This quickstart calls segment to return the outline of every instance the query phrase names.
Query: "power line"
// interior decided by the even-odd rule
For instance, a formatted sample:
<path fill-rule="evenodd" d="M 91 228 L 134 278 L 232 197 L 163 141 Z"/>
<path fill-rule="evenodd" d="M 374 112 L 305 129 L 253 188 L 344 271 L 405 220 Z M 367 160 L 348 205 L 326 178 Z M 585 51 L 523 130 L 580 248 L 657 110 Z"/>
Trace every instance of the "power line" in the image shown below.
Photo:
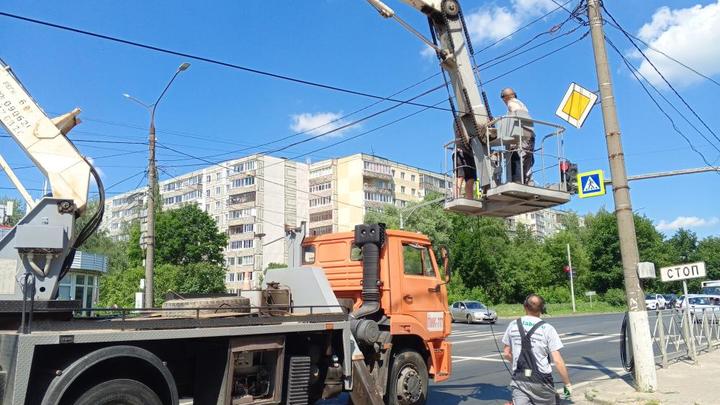
<path fill-rule="evenodd" d="M 720 87 L 720 83 L 714 79 L 700 72 L 696 69 L 688 65 L 666 53 L 652 46 L 645 41 L 638 37 L 628 32 L 626 32 L 630 37 L 646 46 L 649 49 L 664 56 L 674 62 L 690 71 Z M 622 29 L 617 25 L 611 22 L 609 25 L 617 30 L 622 32 Z"/>
<path fill-rule="evenodd" d="M 640 78 L 641 77 L 653 88 L 660 94 L 659 90 L 652 85 L 645 76 L 634 67 L 614 44 L 610 39 L 606 37 L 606 41 L 617 54 L 619 55 L 621 59 L 648 96 L 656 106 L 670 122 L 673 128 L 688 144 L 692 150 L 700 156 L 705 164 L 709 166 L 714 167 L 708 160 L 703 153 L 698 150 L 691 141 L 677 126 L 672 118 L 662 107 L 652 95 Z M 672 106 L 672 104 L 665 100 L 667 102 Z M 714 144 L 713 146 L 718 149 Z"/>
<path fill-rule="evenodd" d="M 687 102 L 671 84 L 637 44 L 606 8 L 603 3 L 601 6 L 605 12 L 616 25 L 634 47 L 650 65 L 653 69 L 662 79 L 687 108 L 702 124 L 713 136 L 717 140 L 720 142 L 720 138 L 707 124 Z"/>
<path fill-rule="evenodd" d="M 398 103 L 402 103 L 402 100 L 379 96 L 369 93 L 303 79 L 296 78 L 289 76 L 244 66 L 211 58 L 168 49 L 98 33 L 58 24 L 0 11 L 0 15 L 22 21 L 54 28 L 87 36 L 89 36 L 144 49 L 166 54 L 183 57 L 229 68 L 296 83 L 359 96 L 385 101 L 389 101 Z M 429 106 L 415 102 L 410 104 L 421 107 L 427 107 Z M 440 110 L 449 111 L 447 108 L 431 107 Z"/>

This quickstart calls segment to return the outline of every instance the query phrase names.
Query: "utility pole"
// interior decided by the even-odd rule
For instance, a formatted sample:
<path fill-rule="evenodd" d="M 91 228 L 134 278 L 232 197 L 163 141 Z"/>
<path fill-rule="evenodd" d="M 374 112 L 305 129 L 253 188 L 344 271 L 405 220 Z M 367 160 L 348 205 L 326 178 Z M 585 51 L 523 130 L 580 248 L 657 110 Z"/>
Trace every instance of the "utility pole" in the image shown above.
<path fill-rule="evenodd" d="M 145 236 L 145 243 L 146 247 L 145 258 L 145 291 L 144 304 L 145 308 L 152 308 L 154 305 L 154 295 L 153 291 L 155 240 L 155 209 L 156 203 L 155 199 L 159 194 L 156 195 L 155 191 L 158 186 L 157 178 L 156 159 L 156 147 L 155 114 L 157 106 L 179 73 L 184 71 L 191 65 L 188 63 L 182 63 L 157 99 L 154 104 L 147 104 L 128 94 L 122 94 L 127 98 L 139 104 L 149 110 L 150 116 L 149 134 L 148 143 L 149 149 L 148 172 L 147 216 L 147 230 Z"/>
<path fill-rule="evenodd" d="M 571 292 L 572 310 L 574 314 L 576 311 L 576 304 L 574 292 L 574 270 L 572 266 L 570 250 L 570 246 L 568 242 L 566 245 L 567 249 L 567 253 L 568 265 L 570 281 L 570 290 Z"/>
<path fill-rule="evenodd" d="M 644 296 L 637 273 L 639 257 L 627 176 L 621 140 L 621 134 L 617 115 L 610 71 L 605 44 L 603 21 L 599 0 L 588 0 L 588 14 L 598 83 L 600 91 L 602 112 L 611 174 L 615 212 L 617 220 L 626 294 L 626 300 L 629 311 L 629 328 L 631 339 L 636 383 L 639 391 L 650 392 L 657 388 L 657 378 L 647 312 L 645 308 Z"/>

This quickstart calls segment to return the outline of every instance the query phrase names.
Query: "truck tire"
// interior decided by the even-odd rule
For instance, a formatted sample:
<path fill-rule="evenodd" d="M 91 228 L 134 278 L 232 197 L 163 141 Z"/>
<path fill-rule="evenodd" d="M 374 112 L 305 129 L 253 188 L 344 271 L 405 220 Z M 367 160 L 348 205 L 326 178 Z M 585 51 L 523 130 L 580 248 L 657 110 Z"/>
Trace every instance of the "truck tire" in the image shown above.
<path fill-rule="evenodd" d="M 410 349 L 406 349 L 397 353 L 393 358 L 392 365 L 388 379 L 388 384 L 386 402 L 389 405 L 423 405 L 426 403 L 428 387 L 428 373 L 427 366 L 422 356 L 414 350 Z"/>
<path fill-rule="evenodd" d="M 138 381 L 130 379 L 114 379 L 97 384 L 88 390 L 79 397 L 72 405 L 164 405 L 157 394 L 146 385 Z"/>

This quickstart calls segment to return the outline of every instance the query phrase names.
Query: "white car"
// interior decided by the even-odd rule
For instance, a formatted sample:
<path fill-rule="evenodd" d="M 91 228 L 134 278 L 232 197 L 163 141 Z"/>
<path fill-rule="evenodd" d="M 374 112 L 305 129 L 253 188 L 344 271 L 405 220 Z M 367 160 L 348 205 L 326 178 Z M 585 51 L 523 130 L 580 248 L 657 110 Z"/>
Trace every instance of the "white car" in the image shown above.
<path fill-rule="evenodd" d="M 689 305 L 690 316 L 697 321 L 701 320 L 704 312 L 706 317 L 711 316 L 711 312 L 715 312 L 714 318 L 708 318 L 710 319 L 717 320 L 720 315 L 720 305 L 716 304 L 718 296 L 699 294 L 687 294 L 689 295 L 682 300 L 680 308 L 685 308 Z"/>
<path fill-rule="evenodd" d="M 649 310 L 657 310 L 666 308 L 666 300 L 663 295 L 659 294 L 647 294 L 645 298 L 646 308 Z"/>

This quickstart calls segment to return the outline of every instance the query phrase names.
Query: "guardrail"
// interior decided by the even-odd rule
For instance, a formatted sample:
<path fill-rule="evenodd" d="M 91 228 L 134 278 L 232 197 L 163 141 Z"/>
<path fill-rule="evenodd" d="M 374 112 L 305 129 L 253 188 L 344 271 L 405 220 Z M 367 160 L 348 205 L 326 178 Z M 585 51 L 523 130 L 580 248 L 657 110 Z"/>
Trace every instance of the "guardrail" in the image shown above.
<path fill-rule="evenodd" d="M 649 311 L 650 324 L 653 342 L 653 346 L 656 362 L 665 367 L 673 360 L 688 359 L 695 361 L 700 353 L 714 351 L 720 344 L 720 307 L 715 308 L 706 308 L 676 309 Z"/>
<path fill-rule="evenodd" d="M 532 169 L 533 182 L 536 186 L 564 191 L 568 188 L 565 180 L 560 176 L 560 164 L 566 160 L 564 150 L 564 136 L 565 128 L 550 122 L 532 119 L 528 117 L 510 115 L 498 117 L 487 123 L 481 142 L 490 148 L 489 155 L 479 158 L 488 164 L 477 168 L 479 178 L 484 175 L 480 172 L 488 167 L 492 168 L 490 173 L 485 173 L 493 186 L 498 186 L 512 181 L 513 164 L 517 165 L 514 170 L 520 171 L 521 183 L 526 183 L 524 176 L 527 168 L 523 167 L 525 154 L 532 155 L 534 162 Z M 463 166 L 457 164 L 454 154 L 457 148 L 457 139 L 444 144 L 444 174 L 451 177 L 453 182 L 452 194 L 453 198 L 459 197 L 458 192 L 457 177 L 454 173 Z M 523 143 L 529 141 L 532 134 L 534 142 L 529 145 L 532 149 L 523 149 Z M 555 140 L 554 146 L 545 145 L 548 140 Z"/>

